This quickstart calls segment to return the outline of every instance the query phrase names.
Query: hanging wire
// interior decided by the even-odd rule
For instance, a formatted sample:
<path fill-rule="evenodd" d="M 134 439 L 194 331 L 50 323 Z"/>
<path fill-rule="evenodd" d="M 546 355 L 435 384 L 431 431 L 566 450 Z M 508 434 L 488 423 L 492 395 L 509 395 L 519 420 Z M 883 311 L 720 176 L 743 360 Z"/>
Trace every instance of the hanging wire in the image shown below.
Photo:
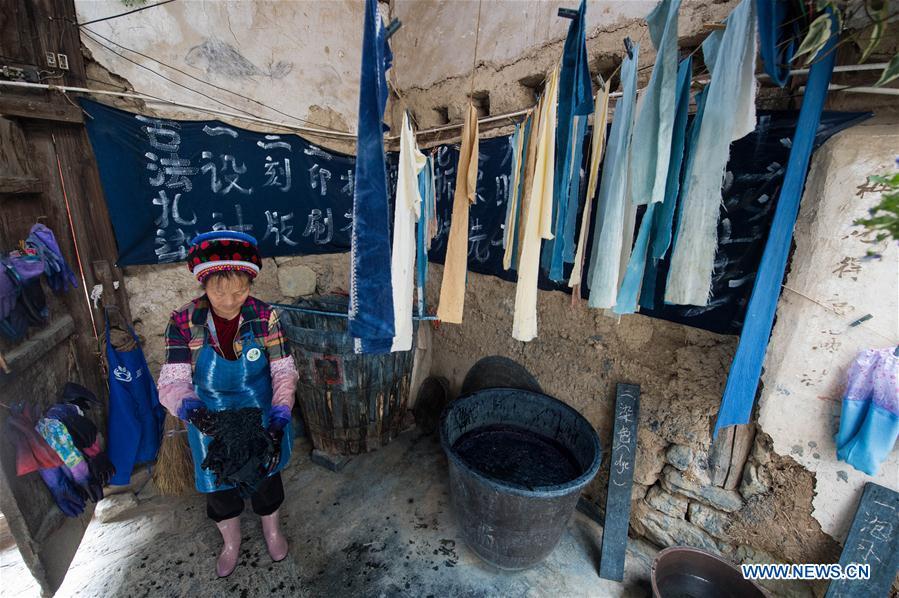
<path fill-rule="evenodd" d="M 141 7 L 128 11 L 96 19 L 82 23 L 75 23 L 77 26 L 82 27 L 91 24 L 119 18 L 124 16 L 160 6 L 167 4 L 176 0 L 163 0 L 163 1 L 150 5 Z"/>
<path fill-rule="evenodd" d="M 224 106 L 242 113 L 248 116 L 253 116 L 253 114 L 243 109 L 227 103 L 214 97 L 192 88 L 166 76 L 153 69 L 134 60 L 133 60 L 93 37 L 90 33 L 83 32 L 86 38 L 101 47 L 125 60 L 179 87 L 181 87 Z"/>
<path fill-rule="evenodd" d="M 89 32 L 93 36 L 100 38 L 113 45 L 179 73 L 193 80 L 221 91 L 228 93 L 282 115 L 310 125 L 322 128 L 328 128 L 308 120 L 283 111 L 256 99 L 242 94 L 205 80 L 175 66 L 166 63 L 153 57 L 123 45 L 85 26 L 84 31 Z M 335 129 L 328 129 L 344 133 L 348 132 Z M 95 43 L 101 43 L 94 39 Z M 109 50 L 109 46 L 103 45 Z"/>
<path fill-rule="evenodd" d="M 473 99 L 474 86 L 477 64 L 478 47 L 479 43 L 480 24 L 481 16 L 482 0 L 479 0 L 478 5 L 478 10 L 475 33 L 476 33 L 470 80 L 470 89 L 469 96 L 470 100 Z"/>

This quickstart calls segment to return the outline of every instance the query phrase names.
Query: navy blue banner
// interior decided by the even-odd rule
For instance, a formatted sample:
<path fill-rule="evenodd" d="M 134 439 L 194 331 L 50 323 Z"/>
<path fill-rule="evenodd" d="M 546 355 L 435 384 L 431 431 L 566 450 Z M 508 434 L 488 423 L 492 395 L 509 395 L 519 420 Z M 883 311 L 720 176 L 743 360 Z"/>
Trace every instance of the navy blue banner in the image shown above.
<path fill-rule="evenodd" d="M 183 261 L 192 236 L 213 229 L 241 230 L 258 238 L 263 257 L 349 252 L 355 157 L 324 150 L 297 136 L 261 134 L 215 121 L 177 121 L 136 115 L 84 99 L 81 104 L 91 117 L 86 124 L 97 162 L 119 250 L 119 266 Z M 667 306 L 657 297 L 657 309 L 640 313 L 722 333 L 739 334 L 755 275 L 767 237 L 790 148 L 788 142 L 796 126 L 797 111 L 760 112 L 757 130 L 731 145 L 719 225 L 719 245 L 711 299 L 707 307 Z M 517 273 L 502 269 L 502 237 L 510 184 L 512 149 L 509 136 L 481 140 L 476 202 L 470 208 L 468 270 L 515 282 Z M 459 146 L 445 145 L 430 150 L 434 158 L 438 229 L 428 259 L 443 264 L 450 223 Z M 816 137 L 816 145 L 870 114 L 824 112 Z M 395 196 L 397 154 L 387 154 L 388 197 Z M 570 292 L 566 283 L 553 283 L 541 271 L 539 288 Z M 657 290 L 662 293 L 667 272 L 667 259 L 658 268 Z"/>
<path fill-rule="evenodd" d="M 333 253 L 349 251 L 355 157 L 324 150 L 295 135 L 276 135 L 253 132 L 216 121 L 177 121 L 136 115 L 87 100 L 81 102 L 89 116 L 86 125 L 97 161 L 119 251 L 118 266 L 183 261 L 193 235 L 210 230 L 228 229 L 246 232 L 259 239 L 261 254 L 268 257 L 284 255 Z"/>

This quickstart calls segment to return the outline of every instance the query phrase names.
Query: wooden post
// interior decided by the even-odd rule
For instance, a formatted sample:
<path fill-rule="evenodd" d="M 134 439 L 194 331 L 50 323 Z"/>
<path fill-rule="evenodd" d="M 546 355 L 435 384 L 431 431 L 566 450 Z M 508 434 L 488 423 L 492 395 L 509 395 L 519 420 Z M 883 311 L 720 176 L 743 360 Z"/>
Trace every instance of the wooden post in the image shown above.
<path fill-rule="evenodd" d="M 610 472 L 602 540 L 599 577 L 617 581 L 623 581 L 631 502 L 631 492 L 637 443 L 637 419 L 638 421 L 640 386 L 631 384 L 618 384 L 616 391 L 615 418 L 613 431 Z"/>

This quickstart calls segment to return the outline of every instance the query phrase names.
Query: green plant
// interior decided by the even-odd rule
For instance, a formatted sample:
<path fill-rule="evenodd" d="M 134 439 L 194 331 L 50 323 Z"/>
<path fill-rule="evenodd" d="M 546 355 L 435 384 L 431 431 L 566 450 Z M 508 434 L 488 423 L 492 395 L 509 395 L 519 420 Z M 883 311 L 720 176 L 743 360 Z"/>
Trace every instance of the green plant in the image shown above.
<path fill-rule="evenodd" d="M 878 204 L 869 209 L 869 217 L 855 220 L 854 225 L 865 227 L 873 237 L 872 242 L 881 242 L 888 239 L 899 240 L 899 171 L 889 175 L 873 175 L 868 177 L 868 182 L 879 191 L 882 191 L 882 197 Z"/>
<path fill-rule="evenodd" d="M 836 16 L 838 31 L 835 33 L 845 39 L 839 43 L 856 42 L 863 51 L 859 62 L 864 63 L 879 45 L 882 39 L 888 20 L 896 14 L 890 14 L 888 0 L 815 0 L 815 8 L 821 13 L 809 23 L 807 32 L 794 56 L 794 60 L 804 54 L 807 63 L 813 62 L 831 37 L 830 11 Z M 883 86 L 899 77 L 899 53 L 889 61 L 874 86 Z M 860 31 L 848 31 L 846 24 L 863 9 L 871 25 L 869 35 L 863 35 L 867 27 Z M 805 2 L 799 0 L 801 7 L 805 13 Z"/>

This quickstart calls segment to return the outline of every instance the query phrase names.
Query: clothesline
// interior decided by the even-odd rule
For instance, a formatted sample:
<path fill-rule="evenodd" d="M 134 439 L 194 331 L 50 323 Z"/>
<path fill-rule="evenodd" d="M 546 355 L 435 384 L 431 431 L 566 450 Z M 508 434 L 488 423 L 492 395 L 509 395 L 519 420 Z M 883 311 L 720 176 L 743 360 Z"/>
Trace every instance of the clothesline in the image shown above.
<path fill-rule="evenodd" d="M 50 90 L 64 93 L 80 93 L 105 96 L 139 99 L 149 103 L 158 103 L 186 108 L 204 113 L 229 117 L 255 123 L 271 125 L 279 128 L 317 136 L 348 140 L 357 138 L 355 133 L 329 130 L 286 123 L 270 119 L 245 115 L 205 106 L 150 96 L 139 93 L 112 91 L 83 87 L 13 81 L 0 81 L 0 86 Z M 887 95 L 899 95 L 899 90 L 892 88 L 861 87 L 832 84 L 830 91 Z M 833 72 L 857 72 L 873 70 L 881 70 L 886 67 L 887 63 L 870 63 L 866 64 L 836 66 Z M 533 108 L 529 108 L 477 119 L 479 124 L 486 124 L 527 115 Z M 462 128 L 462 123 L 454 123 L 417 131 L 416 136 L 429 134 Z M 810 69 L 795 69 L 790 72 L 794 75 L 806 75 Z M 622 92 L 611 92 L 609 98 L 619 98 Z M 766 74 L 761 74 L 756 77 L 762 81 L 771 78 Z M 697 79 L 693 82 L 703 84 L 708 83 L 708 78 Z M 388 136 L 385 140 L 392 141 L 398 140 L 399 136 Z"/>

